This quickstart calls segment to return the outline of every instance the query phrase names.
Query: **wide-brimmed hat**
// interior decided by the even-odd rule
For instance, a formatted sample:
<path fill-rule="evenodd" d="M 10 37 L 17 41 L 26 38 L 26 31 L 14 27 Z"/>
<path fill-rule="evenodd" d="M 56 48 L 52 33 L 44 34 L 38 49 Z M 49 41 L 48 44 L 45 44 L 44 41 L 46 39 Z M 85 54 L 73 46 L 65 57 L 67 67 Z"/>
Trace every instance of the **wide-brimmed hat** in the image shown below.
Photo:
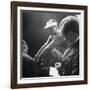
<path fill-rule="evenodd" d="M 64 18 L 60 23 L 59 28 L 61 29 L 61 33 L 62 31 L 65 35 L 66 32 L 66 34 L 70 32 L 71 34 L 71 32 L 75 33 L 79 33 L 79 21 L 77 17 L 75 16 L 68 16 Z"/>
<path fill-rule="evenodd" d="M 45 29 L 49 28 L 53 26 L 57 26 L 57 21 L 54 19 L 50 19 L 50 20 L 46 22 L 46 24 L 44 28 Z"/>

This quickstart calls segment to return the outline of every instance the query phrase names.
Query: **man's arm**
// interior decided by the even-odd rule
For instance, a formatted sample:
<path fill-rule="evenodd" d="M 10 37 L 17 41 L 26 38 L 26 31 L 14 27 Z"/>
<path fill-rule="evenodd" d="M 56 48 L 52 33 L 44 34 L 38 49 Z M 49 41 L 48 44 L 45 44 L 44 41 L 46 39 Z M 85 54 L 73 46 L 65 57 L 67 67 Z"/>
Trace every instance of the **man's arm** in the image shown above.
<path fill-rule="evenodd" d="M 51 34 L 48 38 L 47 42 L 42 46 L 36 54 L 35 57 L 36 62 L 38 58 L 43 49 L 50 43 L 52 39 Z"/>
<path fill-rule="evenodd" d="M 41 48 L 39 53 L 37 53 L 37 58 L 36 59 L 37 61 L 41 59 L 39 58 L 41 58 L 48 55 L 48 53 L 54 48 L 58 48 L 56 47 L 60 46 L 60 44 L 63 40 L 63 39 L 60 35 L 60 37 L 53 38 L 51 42 L 49 42 L 42 50 Z"/>
<path fill-rule="evenodd" d="M 59 41 L 53 39 L 50 43 L 46 45 L 47 46 L 43 48 L 40 52 L 40 53 L 37 54 L 37 56 L 36 60 L 39 61 L 40 59 L 41 58 L 48 55 L 48 54 L 51 50 L 52 49 L 54 48 L 58 45 Z"/>

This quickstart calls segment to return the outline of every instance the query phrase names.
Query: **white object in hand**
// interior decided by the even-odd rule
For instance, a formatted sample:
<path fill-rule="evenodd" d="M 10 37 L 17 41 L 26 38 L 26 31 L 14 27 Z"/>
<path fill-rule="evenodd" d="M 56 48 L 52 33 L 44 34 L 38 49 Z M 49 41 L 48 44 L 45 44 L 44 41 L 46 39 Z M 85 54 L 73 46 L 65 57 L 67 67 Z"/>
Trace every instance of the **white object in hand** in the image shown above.
<path fill-rule="evenodd" d="M 55 77 L 60 77 L 60 76 L 57 69 L 54 67 L 50 67 L 49 75 Z"/>

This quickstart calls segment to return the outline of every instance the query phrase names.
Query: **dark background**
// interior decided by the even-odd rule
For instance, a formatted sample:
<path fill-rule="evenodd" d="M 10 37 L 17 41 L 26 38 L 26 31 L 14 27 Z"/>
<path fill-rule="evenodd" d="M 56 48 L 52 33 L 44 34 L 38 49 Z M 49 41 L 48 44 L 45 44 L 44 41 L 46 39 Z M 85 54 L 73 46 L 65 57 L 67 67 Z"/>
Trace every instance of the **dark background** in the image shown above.
<path fill-rule="evenodd" d="M 79 13 L 75 13 L 61 12 L 54 12 L 40 11 L 23 10 L 21 10 L 21 27 L 22 35 L 22 39 L 26 41 L 29 48 L 28 54 L 32 57 L 36 56 L 35 55 L 43 44 L 46 42 L 49 35 L 48 31 L 46 30 L 44 30 L 44 26 L 45 26 L 47 21 L 50 19 L 56 19 L 59 25 L 61 21 L 64 17 L 65 17 L 69 15 L 75 15 Z"/>

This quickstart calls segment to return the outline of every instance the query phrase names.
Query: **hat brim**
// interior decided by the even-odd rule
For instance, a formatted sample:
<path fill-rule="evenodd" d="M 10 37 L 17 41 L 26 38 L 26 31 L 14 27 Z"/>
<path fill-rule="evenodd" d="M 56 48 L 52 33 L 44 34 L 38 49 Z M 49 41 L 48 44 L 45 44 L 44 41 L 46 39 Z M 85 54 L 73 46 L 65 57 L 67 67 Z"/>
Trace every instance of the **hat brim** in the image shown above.
<path fill-rule="evenodd" d="M 47 25 L 43 28 L 45 29 L 49 28 L 53 26 L 57 26 L 54 24 L 50 25 Z"/>

